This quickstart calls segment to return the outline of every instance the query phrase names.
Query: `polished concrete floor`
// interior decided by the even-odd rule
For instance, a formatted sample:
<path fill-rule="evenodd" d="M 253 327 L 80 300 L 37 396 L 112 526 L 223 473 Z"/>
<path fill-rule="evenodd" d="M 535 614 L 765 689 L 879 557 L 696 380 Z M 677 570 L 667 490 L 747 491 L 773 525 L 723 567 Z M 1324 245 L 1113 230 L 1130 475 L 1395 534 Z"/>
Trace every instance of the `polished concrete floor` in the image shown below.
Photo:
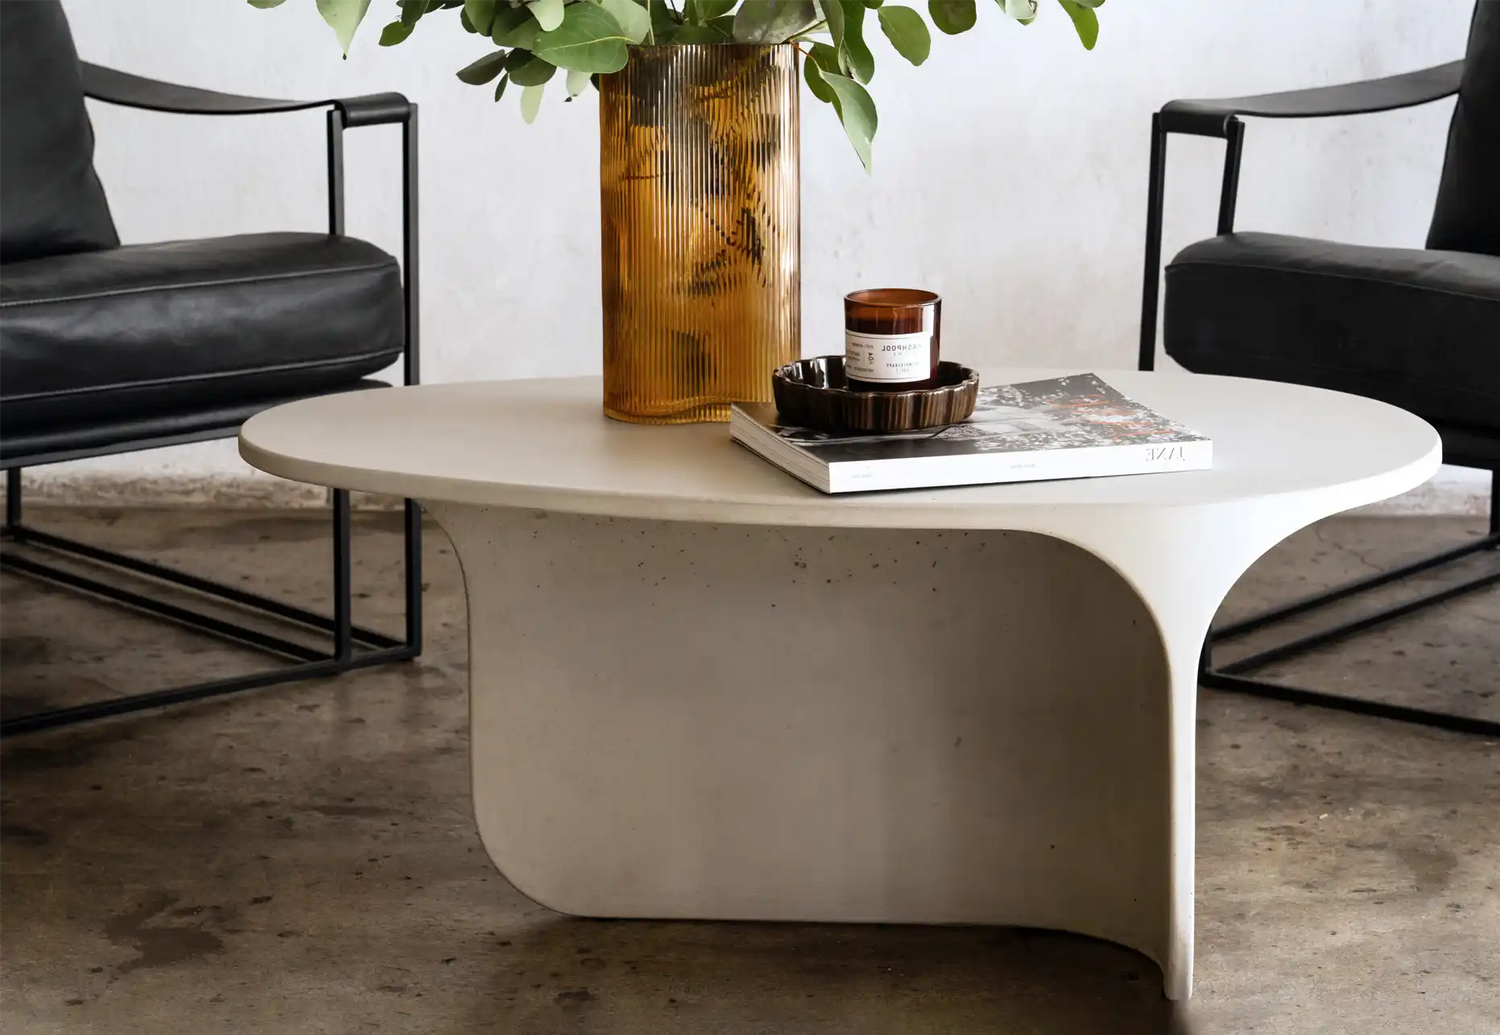
<path fill-rule="evenodd" d="M 1203 691 L 1199 740 L 1197 996 L 1175 1014 L 1161 998 L 1156 966 L 1128 950 L 1077 936 L 1009 929 L 585 921 L 556 915 L 525 900 L 490 867 L 471 822 L 466 763 L 465 622 L 460 573 L 440 533 L 428 536 L 428 649 L 421 662 L 7 741 L 3 746 L 3 843 L 0 847 L 0 1004 L 6 1033 L 344 1032 L 650 1033 L 1046 1033 L 1392 1033 L 1500 1033 L 1500 746 L 1487 740 Z M 8 574 L 3 581 L 3 704 L 7 713 L 249 670 L 254 656 Z M 37 511 L 36 523 L 326 607 L 326 527 L 306 513 Z M 1500 718 L 1500 595 L 1491 590 L 1282 670 L 1303 682 Z M 1225 613 L 1298 593 L 1479 532 L 1466 520 L 1349 518 L 1328 522 L 1279 547 L 1242 582 Z M 392 514 L 357 517 L 357 618 L 396 628 L 399 547 Z"/>

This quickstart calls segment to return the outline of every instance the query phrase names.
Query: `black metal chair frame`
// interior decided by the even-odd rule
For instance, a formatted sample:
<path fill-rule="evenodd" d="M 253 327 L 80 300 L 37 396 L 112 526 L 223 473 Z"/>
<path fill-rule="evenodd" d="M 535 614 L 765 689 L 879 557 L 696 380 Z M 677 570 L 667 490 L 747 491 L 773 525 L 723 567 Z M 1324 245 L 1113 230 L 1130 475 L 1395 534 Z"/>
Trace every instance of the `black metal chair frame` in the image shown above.
<path fill-rule="evenodd" d="M 0 569 L 62 586 L 287 660 L 288 664 L 275 669 L 30 714 L 0 721 L 0 736 L 36 731 L 298 680 L 336 675 L 359 668 L 418 657 L 422 644 L 421 514 L 411 499 L 404 502 L 405 631 L 401 639 L 358 626 L 352 622 L 351 561 L 351 502 L 348 490 L 332 491 L 333 545 L 333 615 L 323 615 L 235 587 L 36 529 L 23 523 L 21 471 L 25 467 L 237 436 L 239 419 L 185 433 L 121 441 L 104 447 L 66 448 L 4 459 L 7 493 L 2 537 L 13 543 L 88 561 L 115 572 L 155 580 L 233 605 L 331 640 L 331 650 L 324 650 L 78 574 L 9 549 L 0 554 Z M 396 123 L 402 127 L 403 246 L 402 261 L 405 337 L 402 381 L 409 386 L 419 382 L 417 106 L 396 93 L 323 101 L 292 101 L 247 97 L 165 83 L 82 62 L 85 96 L 112 104 L 176 114 L 217 115 L 267 114 L 327 108 L 328 233 L 344 234 L 344 129 Z"/>
<path fill-rule="evenodd" d="M 1413 613 L 1500 583 L 1500 572 L 1477 577 L 1217 666 L 1213 662 L 1213 647 L 1397 581 L 1500 546 L 1500 445 L 1499 441 L 1490 456 L 1444 456 L 1444 463 L 1490 470 L 1492 480 L 1488 533 L 1477 540 L 1212 630 L 1202 652 L 1200 682 L 1205 686 L 1306 705 L 1318 706 L 1490 737 L 1500 737 L 1500 722 L 1295 687 L 1250 677 L 1248 673 L 1336 642 Z M 1238 116 L 1273 118 L 1333 117 L 1388 111 L 1436 101 L 1457 93 L 1463 66 L 1462 60 L 1401 75 L 1332 86 L 1242 98 L 1169 102 L 1152 119 L 1139 369 L 1154 369 L 1161 268 L 1161 240 L 1167 135 L 1173 133 L 1225 139 L 1226 147 L 1216 234 L 1232 234 L 1245 126 Z"/>

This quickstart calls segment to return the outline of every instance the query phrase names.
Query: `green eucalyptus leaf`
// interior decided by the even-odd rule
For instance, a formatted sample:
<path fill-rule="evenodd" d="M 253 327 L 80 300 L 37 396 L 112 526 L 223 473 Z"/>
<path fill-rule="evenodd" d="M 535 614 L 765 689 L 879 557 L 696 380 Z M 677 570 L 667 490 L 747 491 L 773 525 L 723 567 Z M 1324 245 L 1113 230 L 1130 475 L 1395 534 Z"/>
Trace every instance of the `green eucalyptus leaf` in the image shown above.
<path fill-rule="evenodd" d="M 491 28 L 491 38 L 496 45 L 530 49 L 540 28 L 529 8 L 525 6 L 511 7 L 503 5 L 498 9 Z"/>
<path fill-rule="evenodd" d="M 619 25 L 631 42 L 640 44 L 650 35 L 652 26 L 650 15 L 645 7 L 633 0 L 600 0 L 601 6 Z"/>
<path fill-rule="evenodd" d="M 685 0 L 682 11 L 684 21 L 689 24 L 704 25 L 717 18 L 732 12 L 738 0 Z"/>
<path fill-rule="evenodd" d="M 506 72 L 517 85 L 524 87 L 540 85 L 550 80 L 557 70 L 557 66 L 535 55 L 522 50 L 513 50 L 505 66 Z"/>
<path fill-rule="evenodd" d="M 709 27 L 718 29 L 724 35 L 727 40 L 733 40 L 734 24 L 735 19 L 733 14 L 725 14 L 711 19 L 707 24 Z"/>
<path fill-rule="evenodd" d="M 883 5 L 883 0 L 863 0 L 865 7 L 871 9 L 880 9 Z"/>
<path fill-rule="evenodd" d="M 1097 42 L 1099 26 L 1094 10 L 1073 0 L 1058 0 L 1069 16 L 1085 49 L 1092 50 Z"/>
<path fill-rule="evenodd" d="M 818 64 L 822 70 L 836 74 L 841 74 L 839 67 L 836 48 L 826 43 L 817 42 L 812 45 L 809 59 Z"/>
<path fill-rule="evenodd" d="M 917 11 L 905 6 L 880 7 L 878 15 L 882 29 L 896 51 L 914 65 L 920 66 L 930 55 L 931 38 L 925 22 Z"/>
<path fill-rule="evenodd" d="M 878 123 L 875 106 L 869 94 L 862 85 L 846 77 L 830 73 L 823 73 L 823 79 L 835 95 L 834 105 L 846 134 L 867 172 L 871 171 L 872 165 L 871 147 Z"/>
<path fill-rule="evenodd" d="M 344 56 L 346 57 L 354 34 L 370 5 L 370 0 L 316 0 L 316 7 L 323 19 L 334 31 Z"/>
<path fill-rule="evenodd" d="M 943 33 L 953 35 L 962 33 L 973 27 L 977 20 L 977 12 L 975 0 L 929 0 L 929 14 L 935 26 Z"/>
<path fill-rule="evenodd" d="M 565 0 L 528 0 L 527 5 L 543 31 L 552 31 L 556 29 L 562 24 L 565 14 Z"/>
<path fill-rule="evenodd" d="M 409 37 L 414 28 L 414 24 L 398 20 L 390 23 L 383 27 L 379 40 L 379 46 L 393 46 L 399 44 Z"/>
<path fill-rule="evenodd" d="M 832 45 L 836 52 L 842 48 L 843 43 L 845 18 L 843 7 L 839 0 L 824 0 L 820 5 L 826 26 L 832 39 Z M 839 71 L 835 68 L 829 71 Z"/>
<path fill-rule="evenodd" d="M 502 49 L 482 57 L 459 71 L 455 74 L 461 81 L 470 85 L 481 85 L 489 82 L 501 74 L 507 66 L 508 53 Z"/>
<path fill-rule="evenodd" d="M 497 103 L 503 95 L 510 80 L 508 74 L 503 74 L 499 80 L 494 95 L 494 99 Z"/>
<path fill-rule="evenodd" d="M 428 0 L 398 0 L 398 5 L 401 11 L 400 20 L 404 25 L 413 26 L 427 12 L 429 7 Z"/>
<path fill-rule="evenodd" d="M 863 37 L 863 21 L 866 9 L 860 0 L 830 0 L 825 7 L 825 14 L 830 7 L 839 6 L 843 12 L 843 36 L 841 45 L 837 47 L 841 66 L 845 73 L 862 83 L 868 83 L 874 74 L 874 57 Z"/>
<path fill-rule="evenodd" d="M 789 40 L 817 24 L 819 20 L 817 7 L 812 0 L 746 0 L 735 13 L 734 40 L 741 43 L 778 44 Z M 830 5 L 839 0 L 829 0 Z"/>
<path fill-rule="evenodd" d="M 520 105 L 523 120 L 528 124 L 534 123 L 538 113 L 545 88 L 544 84 L 525 86 L 523 90 Z"/>
<path fill-rule="evenodd" d="M 489 36 L 495 18 L 499 0 L 465 0 L 464 7 L 464 13 L 478 34 Z"/>
<path fill-rule="evenodd" d="M 854 0 L 823 0 L 822 8 L 827 26 L 832 39 L 832 45 L 838 56 L 838 66 L 825 70 L 838 74 L 849 75 L 866 82 L 873 73 L 873 58 L 863 40 L 862 23 L 865 9 L 861 3 Z"/>
<path fill-rule="evenodd" d="M 722 44 L 730 42 L 731 38 L 719 26 L 709 25 L 697 25 L 685 23 L 677 29 L 676 33 L 672 39 L 672 43 L 678 45 L 705 44 Z"/>
<path fill-rule="evenodd" d="M 260 9 L 271 9 L 281 5 L 286 0 L 248 0 L 250 6 Z"/>
<path fill-rule="evenodd" d="M 470 21 L 466 10 L 461 9 L 459 19 L 461 27 L 468 33 L 476 33 L 477 31 Z"/>
<path fill-rule="evenodd" d="M 563 20 L 555 30 L 539 32 L 532 47 L 532 53 L 560 67 L 587 72 L 609 73 L 623 68 L 628 59 L 627 45 L 632 41 L 617 22 L 601 8 L 591 3 L 583 2 L 568 5 Z"/>
<path fill-rule="evenodd" d="M 1028 25 L 1035 19 L 1037 12 L 1037 0 L 997 0 L 997 2 L 1006 15 L 1023 25 Z"/>
<path fill-rule="evenodd" d="M 1074 0 L 1081 6 L 1086 7 L 1091 9 L 1100 7 L 1104 4 L 1105 0 Z"/>
<path fill-rule="evenodd" d="M 810 90 L 817 99 L 832 104 L 836 97 L 832 89 L 825 81 L 823 75 L 825 71 L 838 72 L 838 60 L 836 51 L 827 44 L 815 43 L 804 65 L 804 77 Z"/>
<path fill-rule="evenodd" d="M 570 99 L 584 92 L 590 85 L 591 73 L 574 70 L 569 70 L 566 75 L 566 91 Z"/>
<path fill-rule="evenodd" d="M 675 13 L 664 0 L 648 0 L 648 8 L 651 19 L 652 31 L 651 38 L 656 45 L 663 45 L 673 42 L 680 23 Z"/>

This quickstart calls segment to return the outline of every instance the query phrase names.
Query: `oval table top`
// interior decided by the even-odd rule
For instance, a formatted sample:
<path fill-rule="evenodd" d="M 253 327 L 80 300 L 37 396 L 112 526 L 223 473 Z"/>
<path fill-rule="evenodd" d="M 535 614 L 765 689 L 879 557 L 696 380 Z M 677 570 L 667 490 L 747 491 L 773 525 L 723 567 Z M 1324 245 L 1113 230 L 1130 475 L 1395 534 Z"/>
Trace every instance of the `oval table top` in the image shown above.
<path fill-rule="evenodd" d="M 248 420 L 240 433 L 240 453 L 254 467 L 292 480 L 432 501 L 520 507 L 620 517 L 731 523 L 844 527 L 1001 528 L 1035 524 L 1057 509 L 1176 508 L 1312 493 L 1348 508 L 1408 491 L 1429 477 L 1441 462 L 1439 435 L 1424 420 L 1392 406 L 1356 396 L 1289 384 L 1174 372 L 1099 371 L 1099 376 L 1126 395 L 1214 439 L 1212 470 L 832 496 L 804 484 L 733 442 L 726 424 L 651 426 L 619 423 L 602 415 L 600 377 L 427 385 L 330 395 L 275 407 Z M 999 369 L 983 372 L 983 384 L 1016 383 L 1070 374 L 1077 370 Z"/>

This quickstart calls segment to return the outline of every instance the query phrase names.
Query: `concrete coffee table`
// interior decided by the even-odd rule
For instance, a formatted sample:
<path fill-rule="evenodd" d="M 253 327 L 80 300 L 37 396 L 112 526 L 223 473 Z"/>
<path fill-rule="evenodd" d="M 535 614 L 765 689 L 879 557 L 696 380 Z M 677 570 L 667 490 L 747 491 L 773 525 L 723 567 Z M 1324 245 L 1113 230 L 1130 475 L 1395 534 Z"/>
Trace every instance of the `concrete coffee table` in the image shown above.
<path fill-rule="evenodd" d="M 473 799 L 480 835 L 495 864 L 522 893 L 558 911 L 585 916 L 1022 925 L 1067 930 L 1121 942 L 1159 962 L 1170 998 L 1190 995 L 1193 952 L 1195 677 L 1203 637 L 1224 594 L 1257 557 L 1290 533 L 1325 516 L 1413 489 L 1437 469 L 1440 439 L 1426 422 L 1379 402 L 1297 386 L 1182 374 L 1105 372 L 1106 381 L 1215 439 L 1213 471 L 842 497 L 823 496 L 730 442 L 725 426 L 642 427 L 603 418 L 598 378 L 442 385 L 322 397 L 277 408 L 248 421 L 240 452 L 259 469 L 301 481 L 416 498 L 450 535 L 464 570 L 470 613 Z M 986 384 L 1052 377 L 1064 371 L 994 370 Z"/>

